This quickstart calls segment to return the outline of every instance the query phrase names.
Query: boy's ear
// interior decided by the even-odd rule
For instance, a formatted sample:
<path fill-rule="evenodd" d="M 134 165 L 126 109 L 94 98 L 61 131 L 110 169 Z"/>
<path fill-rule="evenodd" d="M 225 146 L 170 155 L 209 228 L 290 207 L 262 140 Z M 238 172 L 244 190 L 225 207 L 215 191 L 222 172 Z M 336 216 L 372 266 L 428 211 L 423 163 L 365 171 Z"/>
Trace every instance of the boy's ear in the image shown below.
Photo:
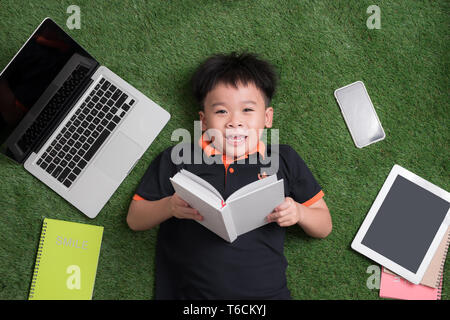
<path fill-rule="evenodd" d="M 273 108 L 271 107 L 267 107 L 265 110 L 265 126 L 266 128 L 270 128 L 272 127 L 273 119 Z"/>
<path fill-rule="evenodd" d="M 203 131 L 206 131 L 207 130 L 206 119 L 205 115 L 203 111 L 199 111 L 199 115 L 201 123 L 201 128 L 202 126 L 201 130 Z"/>

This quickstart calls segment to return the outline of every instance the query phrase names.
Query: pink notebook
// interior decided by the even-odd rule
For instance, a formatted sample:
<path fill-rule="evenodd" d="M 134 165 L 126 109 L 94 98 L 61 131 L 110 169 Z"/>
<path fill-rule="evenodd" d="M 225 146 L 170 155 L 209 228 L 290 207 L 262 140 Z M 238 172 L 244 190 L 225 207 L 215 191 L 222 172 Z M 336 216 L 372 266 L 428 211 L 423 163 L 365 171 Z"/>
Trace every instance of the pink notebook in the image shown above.
<path fill-rule="evenodd" d="M 380 288 L 380 297 L 385 298 L 399 299 L 408 300 L 440 300 L 441 296 L 442 284 L 442 276 L 440 282 L 440 286 L 437 288 L 433 288 L 428 286 L 422 285 L 416 285 L 398 276 L 385 272 L 384 268 L 382 268 Z"/>

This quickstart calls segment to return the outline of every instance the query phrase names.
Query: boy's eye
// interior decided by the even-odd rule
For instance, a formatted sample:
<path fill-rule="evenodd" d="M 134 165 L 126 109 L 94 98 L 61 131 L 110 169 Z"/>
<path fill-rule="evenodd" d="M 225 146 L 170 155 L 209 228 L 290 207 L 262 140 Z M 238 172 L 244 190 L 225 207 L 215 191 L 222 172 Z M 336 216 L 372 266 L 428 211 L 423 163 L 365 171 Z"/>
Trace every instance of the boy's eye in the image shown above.
<path fill-rule="evenodd" d="M 249 112 L 254 110 L 251 108 L 244 108 L 244 112 Z"/>
<path fill-rule="evenodd" d="M 227 112 L 224 110 L 219 110 L 214 113 L 218 114 L 222 114 Z"/>

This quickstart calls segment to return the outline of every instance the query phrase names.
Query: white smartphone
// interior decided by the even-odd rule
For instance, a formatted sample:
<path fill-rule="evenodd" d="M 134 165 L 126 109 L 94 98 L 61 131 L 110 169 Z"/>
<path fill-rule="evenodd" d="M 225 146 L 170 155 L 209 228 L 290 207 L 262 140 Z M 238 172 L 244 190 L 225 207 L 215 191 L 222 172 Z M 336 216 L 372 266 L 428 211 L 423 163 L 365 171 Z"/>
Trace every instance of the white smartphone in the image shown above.
<path fill-rule="evenodd" d="M 373 106 L 372 102 L 362 81 L 358 81 L 335 90 L 334 95 L 338 103 L 353 140 L 355 144 L 358 148 L 362 148 L 366 146 L 384 139 L 385 137 L 385 133 Z"/>

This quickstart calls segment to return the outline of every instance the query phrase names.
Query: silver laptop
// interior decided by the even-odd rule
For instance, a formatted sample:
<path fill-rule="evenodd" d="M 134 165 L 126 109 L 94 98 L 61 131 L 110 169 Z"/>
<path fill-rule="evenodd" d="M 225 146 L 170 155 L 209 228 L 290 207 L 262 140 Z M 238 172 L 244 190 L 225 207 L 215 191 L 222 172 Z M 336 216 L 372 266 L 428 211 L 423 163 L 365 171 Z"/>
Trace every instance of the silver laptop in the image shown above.
<path fill-rule="evenodd" d="M 47 17 L 37 28 L 31 36 L 0 74 L 0 146 L 2 152 L 23 165 L 27 170 L 90 218 L 96 217 L 102 208 L 169 120 L 170 114 L 107 68 L 101 65 L 53 21 Z"/>

